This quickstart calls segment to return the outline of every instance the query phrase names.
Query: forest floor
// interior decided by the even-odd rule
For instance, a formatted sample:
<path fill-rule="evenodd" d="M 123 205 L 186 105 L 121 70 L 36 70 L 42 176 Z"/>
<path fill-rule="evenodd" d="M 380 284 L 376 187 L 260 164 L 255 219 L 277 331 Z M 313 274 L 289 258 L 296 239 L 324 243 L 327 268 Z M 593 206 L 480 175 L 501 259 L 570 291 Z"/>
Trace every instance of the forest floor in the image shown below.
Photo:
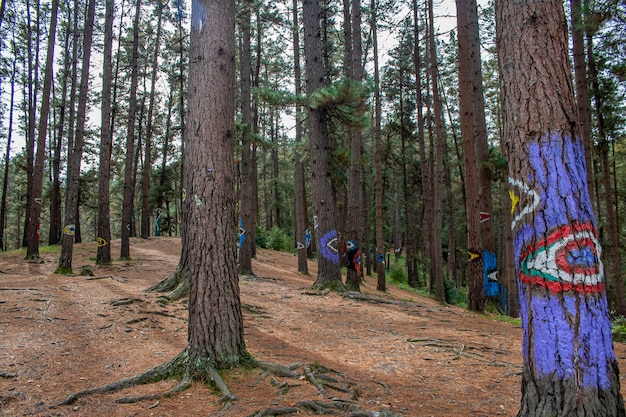
<path fill-rule="evenodd" d="M 327 396 L 305 379 L 265 375 L 262 370 L 237 368 L 222 375 L 238 399 L 225 411 L 216 390 L 199 383 L 173 397 L 130 404 L 115 403 L 120 396 L 158 393 L 176 385 L 175 381 L 163 381 L 118 393 L 86 396 L 68 406 L 55 406 L 73 392 L 132 376 L 170 359 L 186 347 L 187 309 L 182 301 L 161 306 L 158 294 L 143 291 L 174 272 L 179 260 L 180 239 L 159 237 L 131 240 L 132 262 L 115 261 L 112 266 L 95 267 L 95 242 L 74 246 L 74 271 L 91 264 L 94 276 L 65 276 L 53 274 L 59 254 L 42 254 L 44 263 L 25 262 L 22 252 L 0 254 L 0 416 L 118 416 L 122 417 L 173 416 L 256 416 L 262 409 L 298 406 L 303 401 L 327 401 L 331 397 L 344 399 L 373 416 L 514 416 L 519 406 L 522 367 L 520 326 L 493 316 L 475 314 L 458 307 L 442 305 L 426 297 L 390 286 L 385 294 L 376 291 L 376 278 L 367 277 L 362 287 L 363 298 L 309 291 L 316 275 L 316 263 L 309 261 L 309 277 L 296 272 L 297 258 L 290 254 L 260 249 L 252 267 L 256 277 L 242 277 L 240 283 L 247 351 L 258 360 L 287 364 L 301 363 L 328 375 Z M 621 369 L 626 369 L 626 347 L 618 342 L 615 346 Z M 317 415 L 302 408 L 298 416 Z M 119 251 L 119 242 L 113 242 L 113 251 Z"/>

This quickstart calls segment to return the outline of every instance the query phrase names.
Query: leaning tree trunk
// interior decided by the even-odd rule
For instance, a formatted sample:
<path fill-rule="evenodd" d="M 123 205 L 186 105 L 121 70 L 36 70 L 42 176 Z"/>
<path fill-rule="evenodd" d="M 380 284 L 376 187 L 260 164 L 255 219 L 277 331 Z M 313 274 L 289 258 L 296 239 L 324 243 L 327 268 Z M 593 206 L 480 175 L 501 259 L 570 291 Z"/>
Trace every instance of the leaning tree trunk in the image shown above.
<path fill-rule="evenodd" d="M 34 204 L 31 205 L 28 215 L 29 219 L 27 226 L 27 259 L 39 259 L 39 238 L 40 218 L 42 207 L 42 200 L 46 137 L 47 133 L 53 73 L 53 62 L 58 10 L 58 0 L 53 0 L 51 7 L 51 14 L 48 38 L 47 53 L 40 114 L 37 139 L 37 143 L 32 181 L 32 193 Z"/>
<path fill-rule="evenodd" d="M 343 289 L 343 284 L 341 280 L 340 259 L 337 243 L 338 236 L 335 221 L 336 210 L 331 181 L 332 174 L 331 159 L 332 147 L 329 136 L 327 124 L 327 112 L 323 105 L 314 108 L 309 102 L 308 107 L 308 123 L 310 151 L 313 203 L 315 212 L 314 219 L 315 233 L 319 252 L 318 265 L 318 275 L 314 287 L 319 288 Z M 319 0 L 303 0 L 304 49 L 305 49 L 307 79 L 306 92 L 309 98 L 322 86 L 326 74 L 322 52 L 320 25 L 320 19 L 321 13 Z"/>
<path fill-rule="evenodd" d="M 505 146 L 509 162 L 509 181 L 512 187 L 514 248 L 520 295 L 520 308 L 523 330 L 523 355 L 524 363 L 521 406 L 518 416 L 625 416 L 617 363 L 613 348 L 601 253 L 587 181 L 584 148 L 572 84 L 568 55 L 567 31 L 562 2 L 558 0 L 515 2 L 499 0 L 496 4 L 497 39 L 502 86 Z"/>

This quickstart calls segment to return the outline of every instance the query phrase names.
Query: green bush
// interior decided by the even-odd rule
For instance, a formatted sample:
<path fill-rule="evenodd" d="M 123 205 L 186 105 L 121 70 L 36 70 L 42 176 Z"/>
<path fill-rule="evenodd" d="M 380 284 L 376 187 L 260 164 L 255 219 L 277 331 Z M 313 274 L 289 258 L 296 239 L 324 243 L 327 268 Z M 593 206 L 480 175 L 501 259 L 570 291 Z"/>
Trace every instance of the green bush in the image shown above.
<path fill-rule="evenodd" d="M 391 265 L 389 273 L 389 279 L 397 284 L 404 284 L 408 283 L 408 276 L 404 262 L 396 262 Z"/>
<path fill-rule="evenodd" d="M 273 227 L 267 234 L 267 247 L 274 250 L 288 252 L 292 250 L 291 238 L 287 235 L 284 231 L 277 227 Z"/>
<path fill-rule="evenodd" d="M 612 328 L 613 338 L 615 342 L 619 342 L 623 343 L 626 342 L 626 318 L 622 316 L 618 316 L 613 318 L 612 322 Z"/>

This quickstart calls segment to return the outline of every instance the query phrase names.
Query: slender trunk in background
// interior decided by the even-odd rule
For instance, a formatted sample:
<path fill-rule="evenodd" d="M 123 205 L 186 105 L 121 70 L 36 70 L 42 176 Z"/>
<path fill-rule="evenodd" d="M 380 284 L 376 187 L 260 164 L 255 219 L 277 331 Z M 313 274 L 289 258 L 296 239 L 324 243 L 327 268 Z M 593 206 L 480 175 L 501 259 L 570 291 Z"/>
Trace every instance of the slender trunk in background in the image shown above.
<path fill-rule="evenodd" d="M 49 245 L 55 245 L 60 243 L 62 228 L 62 214 L 61 181 L 60 177 L 62 150 L 65 134 L 65 124 L 68 101 L 68 88 L 70 81 L 74 51 L 70 50 L 70 41 L 73 36 L 71 30 L 69 30 L 73 13 L 68 13 L 67 29 L 65 30 L 64 43 L 64 67 L 62 72 L 63 78 L 61 90 L 62 95 L 57 126 L 56 140 L 52 152 L 52 157 L 51 168 L 52 172 L 49 211 L 50 209 L 50 220 L 48 242 Z"/>
<path fill-rule="evenodd" d="M 252 65 L 251 58 L 251 13 L 252 1 L 248 0 L 242 4 L 241 31 L 240 69 L 242 129 L 241 174 L 241 228 L 239 238 L 239 272 L 244 275 L 252 275 L 253 244 L 251 231 L 256 228 L 253 203 L 252 171 L 253 165 L 251 160 L 252 156 L 252 130 L 253 126 L 251 100 Z"/>
<path fill-rule="evenodd" d="M 120 257 L 123 259 L 130 259 L 130 238 L 132 231 L 133 223 L 134 175 L 134 166 L 133 159 L 135 144 L 135 129 L 137 106 L 138 66 L 139 29 L 141 6 L 141 0 L 137 0 L 133 30 L 133 41 L 131 61 L 131 78 L 127 132 L 124 177 L 124 183 L 121 234 L 121 248 Z"/>
<path fill-rule="evenodd" d="M 570 0 L 570 6 L 572 42 L 572 53 L 574 69 L 576 98 L 580 120 L 580 125 L 585 147 L 585 153 L 589 190 L 592 201 L 595 201 L 595 190 L 593 182 L 593 147 L 590 94 L 587 77 L 587 63 L 585 58 L 584 29 L 583 0 Z"/>
<path fill-rule="evenodd" d="M 473 311 L 484 312 L 483 269 L 483 248 L 480 224 L 479 170 L 476 155 L 474 120 L 472 100 L 473 90 L 471 75 L 470 55 L 467 0 L 456 0 L 457 20 L 458 58 L 459 62 L 458 71 L 460 112 L 464 170 L 465 207 L 467 226 L 467 240 L 469 260 L 467 272 L 468 290 L 468 308 Z"/>
<path fill-rule="evenodd" d="M 480 216 L 480 231 L 482 247 L 483 285 L 483 295 L 497 301 L 500 292 L 497 276 L 497 264 L 493 216 L 492 181 L 492 174 L 489 162 L 489 151 L 486 122 L 482 67 L 477 5 L 476 0 L 467 0 L 467 11 L 469 59 L 472 94 L 473 138 L 478 172 L 479 212 L 472 214 Z"/>
<path fill-rule="evenodd" d="M 110 209 L 110 172 L 112 148 L 112 133 L 111 118 L 112 114 L 111 105 L 113 73 L 112 52 L 114 8 L 114 0 L 107 0 L 105 8 L 105 21 L 103 63 L 102 90 L 101 125 L 99 179 L 99 200 L 97 234 L 97 246 L 96 265 L 109 265 L 112 260 L 111 252 Z"/>
<path fill-rule="evenodd" d="M 605 207 L 609 241 L 610 243 L 608 247 L 609 255 L 609 265 L 610 275 L 613 280 L 613 287 L 615 291 L 615 308 L 622 316 L 626 316 L 626 301 L 624 298 L 624 294 L 621 263 L 621 255 L 619 243 L 619 234 L 616 200 L 611 183 L 611 170 L 608 156 L 609 150 L 609 138 L 607 138 L 604 116 L 601 110 L 603 106 L 598 77 L 596 62 L 592 44 L 591 35 L 588 39 L 587 52 L 587 60 L 593 87 L 592 89 L 596 112 L 596 119 L 599 145 L 598 148 L 602 173 L 602 183 L 604 191 Z M 609 293 L 609 306 L 611 303 L 611 290 L 609 285 L 607 285 Z"/>
<path fill-rule="evenodd" d="M 153 126 L 153 117 L 156 98 L 156 84 L 159 67 L 158 68 L 162 27 L 163 8 L 166 6 L 159 1 L 156 5 L 157 11 L 157 30 L 156 37 L 154 41 L 154 53 L 152 67 L 150 95 L 147 119 L 146 137 L 145 142 L 144 160 L 142 172 L 142 205 L 141 226 L 140 233 L 142 238 L 148 238 L 150 235 L 150 216 L 151 212 L 150 201 L 150 178 L 152 170 L 152 148 Z"/>
<path fill-rule="evenodd" d="M 27 83 L 25 87 L 27 94 L 28 107 L 26 110 L 27 114 L 26 143 L 26 169 L 27 179 L 26 202 L 24 233 L 22 241 L 22 247 L 28 246 L 28 237 L 30 218 L 34 202 L 33 191 L 34 162 L 36 127 L 36 115 L 38 99 L 37 99 L 39 84 L 39 40 L 40 2 L 37 0 L 35 4 L 37 12 L 37 16 L 35 20 L 37 24 L 34 30 L 31 13 L 31 2 L 27 2 L 26 6 L 27 46 Z M 33 46 L 33 36 L 37 40 Z"/>
<path fill-rule="evenodd" d="M 383 165 L 382 160 L 383 156 L 382 147 L 381 129 L 382 109 L 380 90 L 379 60 L 377 30 L 377 5 L 376 0 L 372 0 L 371 3 L 372 16 L 370 25 L 371 25 L 373 48 L 374 66 L 374 75 L 375 125 L 374 129 L 375 143 L 375 185 L 376 249 L 376 259 L 375 261 L 377 277 L 377 290 L 382 291 L 386 291 L 385 265 L 385 250 L 383 228 Z"/>
<path fill-rule="evenodd" d="M 44 73 L 44 83 L 43 87 L 40 112 L 35 160 L 32 182 L 32 194 L 34 204 L 30 205 L 29 220 L 27 224 L 27 248 L 26 259 L 39 259 L 39 237 L 40 219 L 42 207 L 44 167 L 45 159 L 46 138 L 48 125 L 48 118 L 50 111 L 51 90 L 52 86 L 54 49 L 56 38 L 56 31 L 59 0 L 53 0 L 51 6 L 51 11 L 50 24 L 48 36 L 47 55 Z"/>
<path fill-rule="evenodd" d="M 2 194 L 0 202 L 0 250 L 6 251 L 8 246 L 5 234 L 7 205 L 7 196 L 9 177 L 11 147 L 13 135 L 12 133 L 13 127 L 13 119 L 15 99 L 15 89 L 17 60 L 14 60 L 13 63 L 11 75 L 11 88 L 9 110 L 9 122 L 7 136 L 7 145 L 4 164 L 4 173 L 2 189 Z M 14 54 L 16 53 L 15 39 L 13 38 L 11 43 Z"/>
<path fill-rule="evenodd" d="M 422 70 L 421 55 L 419 37 L 419 24 L 418 5 L 417 0 L 413 0 L 414 40 L 414 68 L 416 76 L 416 93 L 418 140 L 419 154 L 422 188 L 422 196 L 430 196 L 430 179 L 428 163 L 426 156 L 425 138 L 423 108 L 422 82 L 421 78 Z M 417 268 L 419 240 L 415 239 L 415 253 L 407 253 L 407 262 L 414 269 L 414 273 L 409 275 L 409 284 L 413 287 L 419 286 L 419 278 L 417 274 Z M 429 198 L 424 198 L 422 203 L 424 212 L 423 216 L 428 222 L 432 217 L 432 209 Z M 430 246 L 429 242 L 425 243 Z M 416 222 L 416 228 L 418 223 Z"/>
<path fill-rule="evenodd" d="M 308 274 L 307 250 L 310 245 L 310 232 L 307 227 L 306 191 L 304 169 L 300 148 L 302 142 L 304 117 L 301 105 L 296 101 L 295 113 L 296 123 L 295 129 L 294 172 L 294 183 L 295 225 L 294 224 L 296 246 L 298 257 L 298 271 L 303 274 Z M 293 0 L 292 5 L 293 44 L 294 60 L 294 83 L 296 96 L 303 95 L 300 56 L 300 43 L 298 9 L 298 0 Z"/>
<path fill-rule="evenodd" d="M 76 136 L 73 144 L 72 151 L 68 157 L 67 182 L 65 219 L 63 232 L 61 252 L 57 269 L 54 273 L 68 274 L 72 273 L 72 260 L 73 248 L 77 219 L 76 215 L 78 210 L 80 170 L 84 141 L 88 97 L 89 75 L 95 13 L 96 0 L 90 0 L 88 7 L 83 38 L 83 61 L 81 71 L 76 126 Z"/>
<path fill-rule="evenodd" d="M 439 85 L 438 62 L 435 39 L 433 0 L 428 0 L 429 24 L 429 43 L 430 73 L 433 103 L 434 141 L 435 145 L 433 150 L 434 154 L 433 165 L 433 173 L 431 194 L 433 211 L 432 234 L 430 238 L 430 248 L 432 267 L 432 279 L 435 284 L 435 295 L 439 302 L 445 302 L 445 294 L 443 270 L 442 245 L 442 219 L 443 215 L 441 190 L 443 189 L 443 157 L 444 143 L 442 105 L 439 90 Z"/>

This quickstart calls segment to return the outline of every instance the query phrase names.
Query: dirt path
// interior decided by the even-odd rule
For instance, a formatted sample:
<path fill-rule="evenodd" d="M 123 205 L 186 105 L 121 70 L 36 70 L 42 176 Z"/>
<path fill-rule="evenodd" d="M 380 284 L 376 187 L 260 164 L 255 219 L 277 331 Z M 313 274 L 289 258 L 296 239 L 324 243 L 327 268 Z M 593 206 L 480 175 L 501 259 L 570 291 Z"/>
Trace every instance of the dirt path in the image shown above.
<path fill-rule="evenodd" d="M 162 237 L 131 241 L 132 262 L 117 262 L 109 268 L 93 267 L 95 277 L 53 275 L 58 255 L 46 255 L 44 264 L 27 263 L 17 254 L 0 254 L 0 416 L 248 416 L 264 408 L 293 406 L 304 400 L 324 400 L 317 389 L 305 381 L 276 377 L 260 378 L 262 371 L 238 369 L 224 375 L 239 399 L 228 411 L 222 411 L 216 393 L 199 384 L 172 398 L 135 404 L 116 404 L 120 394 L 88 396 L 69 406 L 49 408 L 70 393 L 130 376 L 170 359 L 186 346 L 186 306 L 181 303 L 164 306 L 157 304 L 158 295 L 143 291 L 175 270 L 181 245 L 179 239 Z M 374 278 L 367 278 L 362 293 L 373 296 L 377 302 L 308 291 L 314 279 L 315 264 L 310 262 L 311 277 L 296 273 L 297 259 L 290 254 L 261 250 L 252 265 L 256 276 L 240 278 L 247 350 L 259 360 L 283 363 L 317 364 L 331 369 L 348 392 L 333 391 L 329 394 L 348 400 L 358 393 L 357 405 L 366 411 L 386 411 L 405 416 L 515 416 L 519 401 L 521 370 L 519 327 L 452 307 L 391 287 L 386 295 L 377 293 Z M 94 265 L 95 244 L 76 245 L 74 266 Z M 170 380 L 132 389 L 121 395 L 157 393 L 175 384 Z M 625 369 L 625 347 L 621 343 L 616 346 L 621 368 Z M 301 416 L 315 415 L 302 411 Z"/>

